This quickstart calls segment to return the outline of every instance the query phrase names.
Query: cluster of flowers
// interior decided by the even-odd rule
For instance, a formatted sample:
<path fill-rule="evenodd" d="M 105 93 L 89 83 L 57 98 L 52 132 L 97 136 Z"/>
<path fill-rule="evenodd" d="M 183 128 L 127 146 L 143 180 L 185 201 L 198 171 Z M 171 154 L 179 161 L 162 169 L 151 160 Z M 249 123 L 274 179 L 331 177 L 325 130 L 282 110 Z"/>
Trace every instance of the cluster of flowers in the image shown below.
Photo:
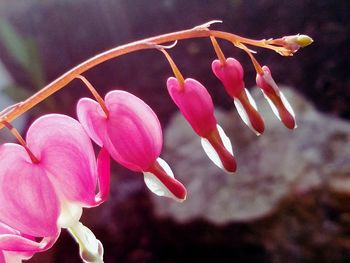
<path fill-rule="evenodd" d="M 182 202 L 186 197 L 186 188 L 174 176 L 169 166 L 160 156 L 163 142 L 161 126 L 156 115 L 150 107 L 139 98 L 125 91 L 113 90 L 106 95 L 104 100 L 97 96 L 97 101 L 87 98 L 80 99 L 77 105 L 78 121 L 68 116 L 57 114 L 48 114 L 37 119 L 30 127 L 22 144 L 6 143 L 0 146 L 0 262 L 20 262 L 31 257 L 36 253 L 49 249 L 56 241 L 62 228 L 67 228 L 79 245 L 81 258 L 85 262 L 103 262 L 103 248 L 101 243 L 88 228 L 83 225 L 80 220 L 83 208 L 97 206 L 106 200 L 109 191 L 110 173 L 110 157 L 130 170 L 143 173 L 145 184 L 155 194 L 172 198 Z M 214 106 L 210 95 L 202 84 L 191 78 L 184 79 L 172 60 L 162 47 L 168 59 L 176 77 L 170 77 L 167 82 L 168 92 L 194 130 L 201 138 L 203 148 L 213 162 L 227 172 L 232 173 L 237 169 L 230 141 L 218 124 L 214 114 Z M 220 59 L 213 61 L 212 70 L 221 81 L 232 98 L 244 122 L 257 134 L 264 132 L 264 123 L 251 96 L 245 87 L 243 79 L 243 69 L 240 63 L 233 58 L 223 59 L 222 54 L 218 53 Z M 259 68 L 256 81 L 278 117 L 287 127 L 292 129 L 296 126 L 293 111 L 274 81 L 268 67 Z M 91 139 L 102 148 L 96 159 Z M 215 49 L 219 48 L 216 41 L 212 38 Z M 9 123 L 3 120 L 3 124 L 13 129 Z M 298 44 L 295 40 L 293 48 L 298 48 Z M 87 80 L 80 76 L 88 84 Z"/>

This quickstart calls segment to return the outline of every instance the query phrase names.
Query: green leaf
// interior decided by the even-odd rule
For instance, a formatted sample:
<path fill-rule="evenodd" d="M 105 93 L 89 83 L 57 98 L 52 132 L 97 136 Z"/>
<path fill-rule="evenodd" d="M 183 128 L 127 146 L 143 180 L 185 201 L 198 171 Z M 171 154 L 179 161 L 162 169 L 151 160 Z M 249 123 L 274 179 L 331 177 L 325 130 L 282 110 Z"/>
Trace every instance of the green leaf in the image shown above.
<path fill-rule="evenodd" d="M 4 20 L 0 20 L 0 40 L 4 46 L 18 64 L 20 64 L 23 68 L 28 74 L 32 81 L 33 85 L 39 89 L 46 83 L 44 71 L 38 48 L 36 43 L 33 38 L 25 38 L 20 36 L 16 31 L 13 26 Z"/>
<path fill-rule="evenodd" d="M 16 61 L 22 66 L 27 69 L 30 65 L 30 63 L 27 50 L 25 43 L 23 39 L 15 30 L 11 24 L 4 20 L 0 20 L 0 40 L 7 50 Z"/>

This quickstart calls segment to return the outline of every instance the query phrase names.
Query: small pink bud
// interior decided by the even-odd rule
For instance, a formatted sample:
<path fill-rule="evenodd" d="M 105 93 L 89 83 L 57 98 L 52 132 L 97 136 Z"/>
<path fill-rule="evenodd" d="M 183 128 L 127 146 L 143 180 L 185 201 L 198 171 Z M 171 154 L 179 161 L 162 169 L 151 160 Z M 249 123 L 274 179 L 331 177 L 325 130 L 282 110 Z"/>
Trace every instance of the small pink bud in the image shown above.
<path fill-rule="evenodd" d="M 243 78 L 244 72 L 243 68 L 239 61 L 233 58 L 227 58 L 225 64 L 223 64 L 217 59 L 212 62 L 212 69 L 216 77 L 221 80 L 228 94 L 232 97 L 236 97 L 244 90 L 245 86 Z"/>
<path fill-rule="evenodd" d="M 239 114 L 248 127 L 252 130 L 258 135 L 262 134 L 264 131 L 264 122 L 258 111 L 254 100 L 247 89 L 245 89 L 245 84 L 243 79 L 244 71 L 242 66 L 239 61 L 233 58 L 227 58 L 225 63 L 223 64 L 218 60 L 214 60 L 212 64 L 212 69 L 217 78 L 221 80 L 227 92 L 234 100 L 234 102 Z"/>
<path fill-rule="evenodd" d="M 259 86 L 270 105 L 274 113 L 284 124 L 287 128 L 292 129 L 296 128 L 295 115 L 293 110 L 289 103 L 283 94 L 279 89 L 277 85 L 272 77 L 270 69 L 266 66 L 263 66 L 262 68 L 264 72 L 263 74 L 257 74 L 256 81 L 258 86 Z"/>

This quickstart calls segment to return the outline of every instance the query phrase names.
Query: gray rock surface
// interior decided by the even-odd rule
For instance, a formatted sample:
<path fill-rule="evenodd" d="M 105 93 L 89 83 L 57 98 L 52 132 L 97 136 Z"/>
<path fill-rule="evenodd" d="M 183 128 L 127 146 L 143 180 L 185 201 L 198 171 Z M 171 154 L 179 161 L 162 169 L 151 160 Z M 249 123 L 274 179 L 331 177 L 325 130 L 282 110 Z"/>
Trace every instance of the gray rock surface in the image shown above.
<path fill-rule="evenodd" d="M 178 203 L 162 198 L 152 197 L 155 207 L 155 213 L 161 217 L 170 217 L 182 223 L 197 219 L 204 219 L 217 224 L 223 224 L 231 222 L 245 222 L 264 217 L 276 211 L 282 201 L 295 195 L 303 195 L 312 190 L 326 187 L 331 192 L 350 194 L 350 124 L 340 119 L 317 112 L 309 102 L 294 91 L 286 87 L 281 87 L 296 113 L 298 128 L 292 131 L 285 128 L 273 114 L 267 103 L 258 90 L 253 90 L 253 96 L 256 100 L 259 110 L 264 118 L 266 130 L 264 134 L 258 137 L 249 130 L 240 119 L 236 111 L 228 112 L 217 111 L 216 115 L 219 123 L 231 139 L 234 153 L 237 159 L 238 169 L 234 175 L 226 174 L 214 165 L 205 154 L 201 147 L 199 137 L 195 135 L 179 113 L 174 116 L 165 132 L 165 147 L 162 157 L 168 161 L 172 168 L 176 177 L 185 184 L 188 190 L 188 199 L 182 203 Z"/>

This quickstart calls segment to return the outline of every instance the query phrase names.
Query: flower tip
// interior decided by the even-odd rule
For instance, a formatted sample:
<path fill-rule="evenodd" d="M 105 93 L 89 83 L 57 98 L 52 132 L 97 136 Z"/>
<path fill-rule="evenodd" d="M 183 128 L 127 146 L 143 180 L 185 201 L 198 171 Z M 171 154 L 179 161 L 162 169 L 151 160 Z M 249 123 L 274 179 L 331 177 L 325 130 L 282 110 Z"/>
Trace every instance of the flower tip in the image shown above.
<path fill-rule="evenodd" d="M 173 198 L 173 199 L 178 202 L 180 203 L 184 203 L 182 202 L 186 201 L 187 197 L 187 191 L 185 188 L 185 191 L 183 195 L 181 196 L 183 197 Z"/>
<path fill-rule="evenodd" d="M 238 97 L 234 97 L 234 103 L 240 116 L 246 125 L 258 136 L 264 132 L 265 126 L 264 121 L 263 119 L 259 113 L 255 102 L 249 91 L 245 89 L 240 93 Z"/>
<path fill-rule="evenodd" d="M 187 195 L 187 191 L 185 187 L 182 183 L 175 179 L 172 171 L 168 164 L 162 159 L 159 157 L 152 167 L 150 167 L 149 171 L 144 172 L 144 180 L 147 187 L 156 195 L 171 198 L 176 201 L 181 202 L 185 200 Z"/>
<path fill-rule="evenodd" d="M 236 161 L 232 151 L 232 147 L 231 143 L 229 139 L 226 135 L 221 127 L 217 124 L 217 130 L 214 130 L 209 136 L 205 138 L 201 138 L 201 144 L 205 152 L 212 162 L 220 168 L 224 170 L 228 173 L 233 173 L 236 171 L 237 167 Z"/>
<path fill-rule="evenodd" d="M 291 55 L 297 51 L 301 48 L 305 47 L 313 43 L 313 39 L 307 35 L 302 35 L 298 34 L 296 35 L 286 36 L 282 38 L 282 46 L 291 52 L 290 55 Z"/>
<path fill-rule="evenodd" d="M 296 128 L 297 126 L 295 120 L 295 118 L 288 112 L 287 112 L 281 116 L 281 119 L 283 123 L 287 128 L 292 130 Z"/>
<path fill-rule="evenodd" d="M 307 35 L 299 35 L 296 40 L 296 43 L 301 47 L 305 47 L 313 43 L 314 42 L 312 38 Z"/>
<path fill-rule="evenodd" d="M 237 164 L 235 159 L 233 155 L 229 155 L 224 159 L 223 164 L 224 169 L 227 173 L 231 174 L 235 173 L 237 169 Z"/>

